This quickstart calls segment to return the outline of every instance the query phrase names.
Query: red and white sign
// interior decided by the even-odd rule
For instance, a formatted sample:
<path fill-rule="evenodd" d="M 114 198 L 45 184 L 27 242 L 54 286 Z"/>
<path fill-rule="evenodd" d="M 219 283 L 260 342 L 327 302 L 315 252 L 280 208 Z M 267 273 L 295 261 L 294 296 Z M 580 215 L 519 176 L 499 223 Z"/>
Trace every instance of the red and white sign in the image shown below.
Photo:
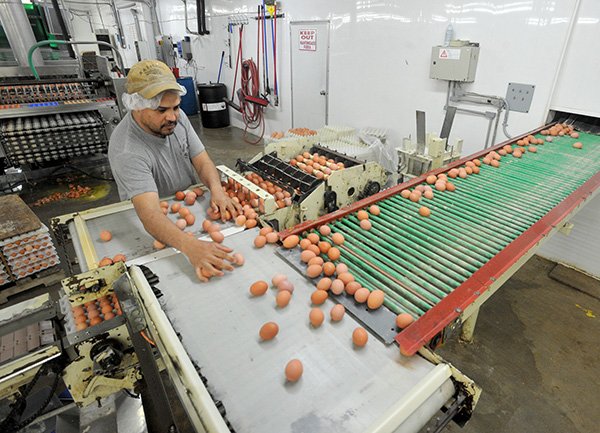
<path fill-rule="evenodd" d="M 316 51 L 317 47 L 317 29 L 299 29 L 299 50 L 304 51 Z"/>

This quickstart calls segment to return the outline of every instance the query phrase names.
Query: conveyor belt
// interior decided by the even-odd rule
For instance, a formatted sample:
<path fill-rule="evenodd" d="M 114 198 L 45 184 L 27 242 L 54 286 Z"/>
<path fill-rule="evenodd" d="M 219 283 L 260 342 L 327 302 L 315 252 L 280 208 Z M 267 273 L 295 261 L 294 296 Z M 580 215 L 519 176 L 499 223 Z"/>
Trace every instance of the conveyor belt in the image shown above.
<path fill-rule="evenodd" d="M 402 197 L 398 193 L 407 186 L 415 186 L 424 181 L 420 178 L 370 199 L 366 199 L 347 209 L 339 211 L 311 224 L 301 225 L 282 236 L 319 226 L 330 221 L 331 230 L 344 234 L 346 240 L 341 247 L 341 261 L 347 264 L 355 279 L 370 290 L 381 289 L 386 293 L 385 306 L 395 313 L 408 312 L 416 318 L 421 317 L 456 289 L 472 278 L 475 273 L 600 171 L 600 139 L 596 136 L 582 133 L 578 139 L 567 137 L 554 137 L 554 142 L 537 146 L 537 153 L 526 152 L 520 160 L 510 155 L 503 157 L 498 168 L 482 164 L 479 173 L 464 178 L 449 179 L 456 185 L 456 191 L 436 192 L 432 200 L 422 198 L 418 204 Z M 382 211 L 379 216 L 370 215 L 372 229 L 368 231 L 361 229 L 355 211 L 376 202 Z M 418 214 L 420 206 L 427 206 L 431 211 L 431 216 L 423 217 Z M 574 149 L 571 144 L 577 141 L 583 142 L 583 149 Z M 452 167 L 461 165 L 470 158 L 454 163 Z M 452 318 L 444 317 L 446 326 Z M 382 195 L 388 198 L 377 201 Z M 415 338 L 424 338 L 416 333 Z"/>

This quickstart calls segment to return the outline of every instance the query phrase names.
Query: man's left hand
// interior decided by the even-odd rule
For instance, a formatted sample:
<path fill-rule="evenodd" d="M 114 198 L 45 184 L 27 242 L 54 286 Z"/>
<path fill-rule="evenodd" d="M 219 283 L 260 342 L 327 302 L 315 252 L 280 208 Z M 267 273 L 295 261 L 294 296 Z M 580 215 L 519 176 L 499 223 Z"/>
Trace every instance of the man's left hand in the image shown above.
<path fill-rule="evenodd" d="M 228 197 L 219 187 L 219 191 L 215 192 L 211 191 L 211 206 L 214 212 L 219 212 L 221 216 L 222 222 L 226 221 L 226 216 L 228 210 L 231 215 L 234 219 L 238 214 L 242 213 L 242 209 L 239 203 Z"/>

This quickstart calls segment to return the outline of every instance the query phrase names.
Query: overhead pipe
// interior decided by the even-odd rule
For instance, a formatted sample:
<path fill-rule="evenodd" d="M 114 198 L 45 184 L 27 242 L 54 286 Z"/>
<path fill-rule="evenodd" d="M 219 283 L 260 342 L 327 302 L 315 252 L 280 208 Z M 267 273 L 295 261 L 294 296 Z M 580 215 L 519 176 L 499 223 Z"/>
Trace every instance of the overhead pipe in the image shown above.
<path fill-rule="evenodd" d="M 120 44 L 122 48 L 126 48 L 125 38 L 124 34 L 124 30 L 122 24 L 119 12 L 117 8 L 114 0 L 111 0 L 110 5 L 111 8 L 114 16 L 118 32 L 120 39 Z"/>
<path fill-rule="evenodd" d="M 184 18 L 186 31 L 190 34 L 195 35 L 201 35 L 201 33 L 199 33 L 201 29 L 200 24 L 199 24 L 198 28 L 198 32 L 192 31 L 189 27 L 188 20 L 187 1 L 188 0 L 182 0 L 182 1 L 184 5 Z"/>

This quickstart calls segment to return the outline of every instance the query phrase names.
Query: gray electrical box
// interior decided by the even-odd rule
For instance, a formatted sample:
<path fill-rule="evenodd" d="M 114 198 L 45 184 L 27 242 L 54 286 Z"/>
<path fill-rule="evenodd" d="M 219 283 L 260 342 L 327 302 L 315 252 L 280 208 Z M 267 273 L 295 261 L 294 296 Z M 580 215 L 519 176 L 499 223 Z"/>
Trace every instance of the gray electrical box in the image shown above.
<path fill-rule="evenodd" d="M 188 61 L 192 60 L 193 56 L 192 54 L 191 41 L 187 38 L 182 40 L 181 39 L 181 44 L 182 58 Z"/>
<path fill-rule="evenodd" d="M 430 78 L 443 80 L 465 82 L 473 82 L 475 78 L 479 54 L 479 44 L 467 41 L 453 40 L 449 46 L 436 46 L 432 48 L 430 68 Z"/>

